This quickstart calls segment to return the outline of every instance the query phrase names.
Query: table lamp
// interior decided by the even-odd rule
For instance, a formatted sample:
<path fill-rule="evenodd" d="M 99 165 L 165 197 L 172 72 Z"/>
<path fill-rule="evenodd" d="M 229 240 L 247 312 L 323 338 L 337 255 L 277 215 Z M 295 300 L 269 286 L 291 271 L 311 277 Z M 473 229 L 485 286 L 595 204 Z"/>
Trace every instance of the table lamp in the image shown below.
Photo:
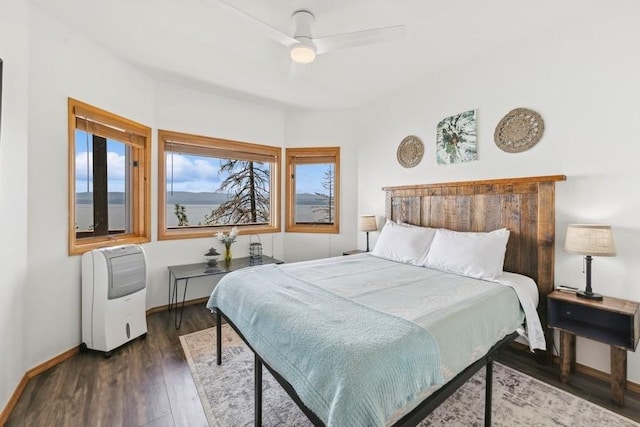
<path fill-rule="evenodd" d="M 601 294 L 593 293 L 591 283 L 591 270 L 592 256 L 615 256 L 615 249 L 610 225 L 584 224 L 568 224 L 565 246 L 565 250 L 570 253 L 580 254 L 585 255 L 586 267 L 586 286 L 585 291 L 579 291 L 575 294 L 579 297 L 598 301 L 603 299 Z"/>
<path fill-rule="evenodd" d="M 366 242 L 367 240 L 366 252 L 369 252 L 369 231 L 377 231 L 377 225 L 375 215 L 364 215 L 359 217 L 359 230 L 366 232 Z"/>

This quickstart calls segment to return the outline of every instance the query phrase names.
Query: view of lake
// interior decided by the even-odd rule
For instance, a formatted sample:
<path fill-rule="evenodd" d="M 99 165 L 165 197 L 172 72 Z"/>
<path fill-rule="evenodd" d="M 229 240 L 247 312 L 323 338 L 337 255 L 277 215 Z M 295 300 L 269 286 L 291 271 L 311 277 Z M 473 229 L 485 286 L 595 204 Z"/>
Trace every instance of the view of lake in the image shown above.
<path fill-rule="evenodd" d="M 216 209 L 217 205 L 211 207 L 200 205 L 183 205 L 190 225 L 198 225 L 204 223 L 205 216 L 211 213 L 211 209 Z M 296 220 L 299 222 L 316 222 L 321 220 L 323 216 L 323 212 L 316 212 L 322 207 L 319 205 L 298 205 L 296 208 Z M 174 205 L 168 205 L 166 209 L 166 219 L 168 227 L 173 227 L 178 225 L 178 221 L 175 213 L 175 209 Z"/>
<path fill-rule="evenodd" d="M 205 216 L 211 212 L 211 209 L 215 209 L 218 205 L 209 206 L 200 204 L 186 204 L 184 205 L 188 220 L 190 225 L 196 225 L 204 223 Z M 316 222 L 322 219 L 324 213 L 320 212 L 315 212 L 322 206 L 305 204 L 296 206 L 297 217 L 296 218 L 297 222 Z M 76 204 L 76 222 L 78 230 L 88 230 L 93 222 L 93 212 L 91 204 Z M 120 204 L 109 204 L 109 229 L 123 229 L 125 225 L 124 205 Z M 178 225 L 178 220 L 174 212 L 175 206 L 172 204 L 166 206 L 166 218 L 168 227 L 174 227 Z"/>

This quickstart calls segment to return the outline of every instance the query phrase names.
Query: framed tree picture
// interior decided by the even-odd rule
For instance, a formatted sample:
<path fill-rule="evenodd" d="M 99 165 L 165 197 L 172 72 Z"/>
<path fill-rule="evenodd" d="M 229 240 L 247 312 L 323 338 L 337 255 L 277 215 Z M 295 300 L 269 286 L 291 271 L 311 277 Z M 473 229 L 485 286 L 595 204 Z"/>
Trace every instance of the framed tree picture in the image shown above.
<path fill-rule="evenodd" d="M 476 125 L 476 114 L 475 110 L 470 110 L 457 115 L 444 118 L 437 126 L 436 155 L 438 164 L 453 164 L 477 160 Z"/>

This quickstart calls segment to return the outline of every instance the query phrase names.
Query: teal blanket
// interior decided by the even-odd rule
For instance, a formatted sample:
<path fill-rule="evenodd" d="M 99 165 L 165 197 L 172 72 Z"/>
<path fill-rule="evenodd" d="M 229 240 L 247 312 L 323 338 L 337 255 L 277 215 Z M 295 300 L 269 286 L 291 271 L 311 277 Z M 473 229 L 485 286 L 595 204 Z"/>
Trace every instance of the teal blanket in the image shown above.
<path fill-rule="evenodd" d="M 212 309 L 219 308 L 235 324 L 266 363 L 278 372 L 292 385 L 303 402 L 328 426 L 382 426 L 393 413 L 415 400 L 419 393 L 433 385 L 443 383 L 438 345 L 432 335 L 425 329 L 412 322 L 347 299 L 291 275 L 275 265 L 263 266 L 239 270 L 225 276 L 217 285 L 206 307 Z"/>

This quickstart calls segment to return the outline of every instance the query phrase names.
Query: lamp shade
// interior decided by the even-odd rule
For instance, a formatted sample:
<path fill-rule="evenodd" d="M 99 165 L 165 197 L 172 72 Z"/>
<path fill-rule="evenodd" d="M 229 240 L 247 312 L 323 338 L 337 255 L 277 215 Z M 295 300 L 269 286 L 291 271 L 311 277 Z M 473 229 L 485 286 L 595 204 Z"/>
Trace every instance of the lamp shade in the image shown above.
<path fill-rule="evenodd" d="M 376 219 L 375 215 L 364 215 L 359 217 L 359 231 L 368 232 L 373 231 L 377 231 L 377 226 Z"/>
<path fill-rule="evenodd" d="M 567 229 L 565 245 L 565 250 L 570 253 L 597 256 L 615 256 L 615 249 L 610 225 L 586 224 L 570 224 Z"/>

